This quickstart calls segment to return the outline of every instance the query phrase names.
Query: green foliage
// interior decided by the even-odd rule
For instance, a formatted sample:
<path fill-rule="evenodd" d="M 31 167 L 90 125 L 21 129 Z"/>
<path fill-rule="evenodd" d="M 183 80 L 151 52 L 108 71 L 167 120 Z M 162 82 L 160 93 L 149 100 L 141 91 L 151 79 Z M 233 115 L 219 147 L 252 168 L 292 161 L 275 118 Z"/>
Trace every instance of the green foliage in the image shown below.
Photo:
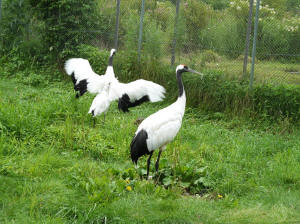
<path fill-rule="evenodd" d="M 212 49 L 220 54 L 225 55 L 232 58 L 237 58 L 243 50 L 244 44 L 244 31 L 241 27 L 245 27 L 242 23 L 242 21 L 231 16 L 225 15 L 220 15 L 213 19 L 206 29 L 201 32 L 201 42 L 204 49 Z"/>
<path fill-rule="evenodd" d="M 299 13 L 298 14 L 299 16 L 300 8 L 300 1 L 298 0 L 287 0 L 286 3 L 287 10 L 293 12 L 295 14 Z"/>
<path fill-rule="evenodd" d="M 27 0 L 13 0 L 11 1 L 3 1 L 1 10 L 2 14 L 0 25 L 1 26 L 0 41 L 0 47 L 1 45 L 0 53 L 3 54 L 8 52 L 12 49 L 18 47 L 19 45 L 26 44 L 23 42 L 29 41 L 29 28 L 31 21 L 30 11 L 30 7 Z"/>
<path fill-rule="evenodd" d="M 264 6 L 265 5 L 268 5 L 272 7 L 272 8 L 276 8 L 278 10 L 282 11 L 286 10 L 286 8 L 288 0 L 267 0 L 263 1 Z"/>
<path fill-rule="evenodd" d="M 284 28 L 284 24 L 277 20 L 263 20 L 261 24 L 262 30 L 261 34 L 262 34 L 259 38 L 257 49 L 257 57 L 260 59 L 269 59 L 272 57 L 277 57 L 279 56 L 275 54 L 277 53 L 279 49 L 282 54 L 286 54 L 290 53 L 289 50 L 289 38 L 287 37 L 287 33 Z M 273 28 L 276 27 L 276 29 Z M 279 57 L 281 56 L 280 54 Z"/>
<path fill-rule="evenodd" d="M 267 116 L 278 117 L 284 117 L 293 118 L 296 120 L 300 120 L 300 90 L 298 87 L 282 86 L 272 87 L 274 86 L 263 85 L 265 86 L 257 86 L 254 91 L 253 99 L 253 103 L 254 109 L 257 113 L 262 114 L 266 114 Z"/>
<path fill-rule="evenodd" d="M 212 12 L 211 8 L 207 5 L 199 1 L 193 0 L 187 0 L 185 4 L 184 11 L 184 15 L 186 23 L 187 28 L 188 26 L 189 32 L 187 33 L 188 37 L 188 41 L 186 44 L 194 49 L 198 48 L 203 46 L 199 46 L 200 38 L 200 37 L 199 33 L 208 25 L 210 16 L 211 16 Z"/>
<path fill-rule="evenodd" d="M 227 8 L 229 6 L 230 0 L 201 0 L 204 2 L 208 4 L 212 5 L 213 8 L 219 10 L 221 10 Z"/>
<path fill-rule="evenodd" d="M 69 58 L 74 57 L 82 58 L 87 59 L 90 63 L 95 72 L 96 72 L 99 74 L 104 74 L 105 72 L 109 56 L 109 52 L 101 50 L 90 45 L 89 45 L 82 44 L 78 46 L 75 52 L 75 55 L 69 55 Z"/>
<path fill-rule="evenodd" d="M 201 65 L 204 67 L 206 63 L 217 62 L 221 61 L 220 60 L 220 56 L 218 54 L 211 50 L 206 50 L 202 53 L 201 58 Z"/>
<path fill-rule="evenodd" d="M 126 31 L 125 36 L 123 41 L 125 49 L 133 50 L 137 51 L 138 35 L 138 27 L 136 24 L 138 23 L 139 19 L 138 15 L 136 14 L 131 14 L 129 17 L 125 26 Z"/>
<path fill-rule="evenodd" d="M 148 58 L 153 61 L 158 61 L 162 56 L 162 44 L 166 42 L 165 38 L 164 37 L 164 33 L 160 30 L 156 24 L 149 19 L 145 18 L 145 23 L 148 25 L 145 25 L 144 39 L 143 48 L 143 55 L 145 55 L 147 59 Z"/>
<path fill-rule="evenodd" d="M 3 1 L 3 14 L 0 27 L 3 31 L 0 35 L 2 55 L 6 54 L 13 49 L 26 52 L 22 55 L 29 60 L 33 58 L 39 63 L 56 63 L 60 65 L 66 60 L 68 55 L 74 55 L 77 46 L 81 44 L 91 44 L 100 48 L 108 48 L 113 45 L 115 22 L 115 2 L 104 0 L 77 1 L 71 0 L 47 1 L 25 0 Z M 181 2 L 176 36 L 177 44 L 176 51 L 180 59 L 182 53 L 194 54 L 200 49 L 209 49 L 232 58 L 238 57 L 244 51 L 245 32 L 248 15 L 249 1 L 245 0 L 201 0 L 188 0 Z M 258 44 L 258 57 L 262 59 L 272 59 L 296 62 L 299 49 L 299 21 L 297 16 L 299 0 L 278 0 L 262 2 L 260 12 L 260 22 Z M 147 59 L 154 60 L 165 59 L 161 57 L 169 52 L 174 37 L 175 7 L 176 0 L 170 1 L 156 1 L 146 2 L 145 11 L 143 41 L 143 54 Z M 121 15 L 119 33 L 119 48 L 129 50 L 137 50 L 139 21 L 141 5 L 140 1 L 124 0 L 121 6 Z"/>
<path fill-rule="evenodd" d="M 40 1 L 30 0 L 30 3 L 34 10 L 34 14 L 38 17 L 37 18 L 43 21 L 45 25 L 40 30 L 46 48 L 56 57 L 60 53 L 66 50 L 72 49 L 79 44 L 84 42 L 87 39 L 93 39 L 94 37 L 93 33 L 88 31 L 87 28 L 96 29 L 103 33 L 107 33 L 107 27 L 105 27 L 106 22 L 104 17 L 97 13 L 98 6 L 96 1 L 92 0 L 88 1 L 76 1 L 72 0 L 51 2 L 47 0 Z"/>

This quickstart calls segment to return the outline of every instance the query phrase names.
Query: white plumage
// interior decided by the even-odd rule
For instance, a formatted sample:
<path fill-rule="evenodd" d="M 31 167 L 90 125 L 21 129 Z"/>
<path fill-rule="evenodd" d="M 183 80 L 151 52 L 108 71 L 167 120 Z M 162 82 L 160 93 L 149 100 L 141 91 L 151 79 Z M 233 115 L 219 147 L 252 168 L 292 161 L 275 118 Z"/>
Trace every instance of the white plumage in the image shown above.
<path fill-rule="evenodd" d="M 140 105 L 144 102 L 148 101 L 153 102 L 157 102 L 163 100 L 164 98 L 165 89 L 161 86 L 153 82 L 141 79 L 128 83 L 120 83 L 117 79 L 113 79 L 106 83 L 104 88 L 102 92 L 97 95 L 94 99 L 89 111 L 93 116 L 97 116 L 103 113 L 106 113 L 109 107 L 111 102 L 117 100 L 119 101 L 118 105 L 119 109 L 125 112 L 129 112 L 128 108 Z"/>
<path fill-rule="evenodd" d="M 110 84 L 106 85 L 101 93 L 97 94 L 92 103 L 88 113 L 91 114 L 93 115 L 91 116 L 96 116 L 102 114 L 102 113 L 106 114 L 107 110 L 109 109 L 110 103 L 111 101 L 109 100 L 108 91 L 109 85 Z"/>
<path fill-rule="evenodd" d="M 94 72 L 88 60 L 80 58 L 72 58 L 66 61 L 65 66 L 65 70 L 68 75 L 71 76 L 74 86 L 74 90 L 80 92 L 75 96 L 78 97 L 83 95 L 87 91 L 93 94 L 100 93 L 103 89 L 108 80 L 115 79 L 115 76 L 112 64 L 113 57 L 116 51 L 116 50 L 112 48 L 109 59 L 109 64 L 104 75 L 99 75 Z"/>
<path fill-rule="evenodd" d="M 165 108 L 160 110 L 146 118 L 139 126 L 135 134 L 142 130 L 146 131 L 148 135 L 148 139 L 146 140 L 147 146 L 149 152 L 153 151 L 158 148 L 166 145 L 174 139 L 178 132 L 181 126 L 185 110 L 186 98 L 185 93 L 179 98 L 178 98 L 176 102 Z"/>
<path fill-rule="evenodd" d="M 162 86 L 151 81 L 141 79 L 128 83 L 123 83 L 119 82 L 114 73 L 112 64 L 112 60 L 109 60 L 109 65 L 104 76 L 105 77 L 102 81 L 101 88 L 102 92 L 99 92 L 93 101 L 89 111 L 93 116 L 96 116 L 107 111 L 111 102 L 116 100 L 120 101 L 118 103 L 118 108 L 124 112 L 129 112 L 128 108 L 137 106 L 147 101 L 154 102 L 162 101 L 164 98 L 165 90 Z M 110 55 L 116 54 L 114 48 Z"/>
<path fill-rule="evenodd" d="M 178 65 L 176 71 L 176 76 L 178 84 L 179 90 L 179 95 L 177 101 L 165 108 L 160 110 L 146 118 L 139 126 L 131 143 L 131 158 L 133 162 L 137 164 L 138 158 L 146 154 L 150 154 L 150 155 L 147 161 L 147 178 L 149 173 L 150 160 L 154 150 L 159 149 L 159 154 L 155 166 L 157 171 L 158 169 L 160 156 L 166 145 L 174 139 L 180 129 L 185 110 L 186 101 L 186 97 L 182 80 L 181 76 L 183 72 L 192 72 L 200 74 L 184 65 Z"/>
<path fill-rule="evenodd" d="M 65 64 L 65 69 L 68 75 L 70 75 L 74 84 L 75 91 L 79 91 L 76 96 L 77 97 L 81 96 L 87 91 L 91 93 L 97 94 L 93 101 L 88 113 L 90 113 L 94 117 L 107 112 L 112 101 L 118 100 L 118 108 L 124 112 L 129 112 L 128 108 L 137 106 L 147 101 L 154 102 L 164 100 L 165 88 L 153 82 L 141 79 L 128 83 L 123 83 L 119 82 L 115 75 L 112 63 L 116 50 L 112 48 L 110 55 L 108 65 L 105 74 L 100 76 L 93 71 L 88 60 L 80 58 L 73 58 L 68 60 Z"/>
<path fill-rule="evenodd" d="M 125 94 L 129 95 L 130 101 L 131 102 L 135 102 L 135 101 L 140 99 L 144 96 L 148 96 L 151 103 L 152 102 L 157 102 L 163 100 L 165 91 L 164 87 L 151 81 L 143 80 L 144 79 L 140 79 L 129 83 L 122 83 L 117 80 L 112 81 L 111 84 L 110 92 L 109 94 L 112 100 L 114 100 L 118 99 L 124 95 Z"/>

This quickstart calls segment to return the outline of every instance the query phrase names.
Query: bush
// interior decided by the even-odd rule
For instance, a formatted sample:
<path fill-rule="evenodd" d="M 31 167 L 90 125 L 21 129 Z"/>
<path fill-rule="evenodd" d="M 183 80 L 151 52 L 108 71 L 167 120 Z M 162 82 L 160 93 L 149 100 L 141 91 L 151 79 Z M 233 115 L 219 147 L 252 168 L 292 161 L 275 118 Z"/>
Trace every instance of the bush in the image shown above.
<path fill-rule="evenodd" d="M 221 58 L 218 54 L 211 50 L 206 50 L 202 53 L 201 58 L 201 65 L 204 66 L 205 66 L 206 63 L 217 62 L 218 62 L 222 59 Z"/>
<path fill-rule="evenodd" d="M 281 57 L 286 54 L 289 53 L 289 38 L 287 37 L 288 33 L 284 28 L 284 25 L 282 24 L 277 20 L 263 20 L 261 23 L 261 34 L 258 38 L 257 47 L 257 57 L 260 59 L 268 59 Z M 279 51 L 282 55 L 278 55 Z"/>
<path fill-rule="evenodd" d="M 153 61 L 154 60 L 158 61 L 162 56 L 162 44 L 166 42 L 166 40 L 164 40 L 165 35 L 164 32 L 159 29 L 155 23 L 151 21 L 151 19 L 146 17 L 145 20 L 144 39 L 143 48 L 143 52 L 145 56 L 149 59 Z"/>
<path fill-rule="evenodd" d="M 29 6 L 28 1 L 10 0 L 12 1 L 3 1 L 1 12 L 2 12 L 2 16 L 0 20 L 1 31 L 0 36 L 0 53 L 4 54 L 8 52 L 13 48 L 16 47 L 23 42 L 29 40 L 29 28 L 31 20 L 31 11 Z"/>
<path fill-rule="evenodd" d="M 29 0 L 35 14 L 39 20 L 43 21 L 45 25 L 40 30 L 44 44 L 46 49 L 49 49 L 50 53 L 53 57 L 54 60 L 65 60 L 65 58 L 60 58 L 65 55 L 64 50 L 67 51 L 74 49 L 78 45 L 85 42 L 87 40 L 91 40 L 95 37 L 93 33 L 89 32 L 88 28 L 100 31 L 104 34 L 107 33 L 106 20 L 98 12 L 98 8 L 97 1 L 91 0 L 87 1 L 79 0 L 64 0 L 52 1 L 44 0 L 40 1 L 34 0 Z M 61 56 L 57 59 L 57 55 Z"/>
<path fill-rule="evenodd" d="M 202 46 L 206 49 L 212 49 L 222 55 L 225 55 L 231 58 L 237 58 L 243 51 L 244 47 L 244 43 L 245 29 L 243 29 L 245 26 L 242 20 L 239 20 L 234 17 L 226 15 L 221 15 L 216 18 L 215 17 L 209 25 L 207 29 L 203 30 L 201 33 L 201 40 Z"/>
<path fill-rule="evenodd" d="M 89 45 L 81 44 L 76 49 L 76 55 L 72 56 L 74 57 L 83 58 L 89 60 L 90 63 L 94 71 L 99 74 L 103 74 L 105 73 L 107 64 L 108 64 L 109 52 L 103 50 L 99 50 L 99 49 Z"/>
<path fill-rule="evenodd" d="M 199 33 L 208 25 L 210 17 L 212 13 L 212 11 L 210 7 L 206 4 L 199 1 L 193 0 L 189 0 L 185 2 L 184 11 L 184 15 L 186 23 L 187 28 L 188 28 L 186 45 L 188 48 L 197 49 L 202 48 L 202 46 L 198 43 L 202 43 L 200 41 L 200 37 Z"/>

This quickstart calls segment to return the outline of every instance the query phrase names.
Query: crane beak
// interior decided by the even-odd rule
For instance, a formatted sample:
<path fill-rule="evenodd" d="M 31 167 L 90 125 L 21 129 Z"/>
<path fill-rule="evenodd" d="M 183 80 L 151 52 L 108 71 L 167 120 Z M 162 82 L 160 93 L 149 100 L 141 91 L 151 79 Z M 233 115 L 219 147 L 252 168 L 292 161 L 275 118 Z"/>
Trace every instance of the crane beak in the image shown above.
<path fill-rule="evenodd" d="M 201 73 L 197 71 L 190 69 L 186 70 L 189 72 L 190 72 L 201 75 L 201 78 L 203 78 L 203 73 Z"/>

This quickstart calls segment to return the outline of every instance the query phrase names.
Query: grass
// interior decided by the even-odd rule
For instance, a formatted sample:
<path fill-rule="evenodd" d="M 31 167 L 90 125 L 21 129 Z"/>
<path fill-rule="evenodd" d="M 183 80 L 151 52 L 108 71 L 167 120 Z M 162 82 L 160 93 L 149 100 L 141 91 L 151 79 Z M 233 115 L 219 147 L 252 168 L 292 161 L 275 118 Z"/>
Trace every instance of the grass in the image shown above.
<path fill-rule="evenodd" d="M 295 85 L 300 85 L 300 65 L 295 63 L 282 63 L 278 61 L 262 61 L 256 60 L 255 65 L 254 82 L 257 84 L 268 83 L 276 85 L 284 84 Z M 237 60 L 227 59 L 224 57 L 218 56 L 217 61 L 203 59 L 205 52 L 204 53 L 186 54 L 180 56 L 177 63 L 185 63 L 195 69 L 202 70 L 204 69 L 207 70 L 219 71 L 234 79 L 242 77 L 243 67 L 243 56 L 240 56 Z M 251 60 L 249 58 L 248 63 L 248 80 L 250 76 Z M 163 61 L 167 64 L 171 63 L 168 56 Z M 212 54 L 217 55 L 216 52 Z"/>
<path fill-rule="evenodd" d="M 269 61 L 258 61 L 255 65 L 255 82 L 260 83 L 283 84 L 287 84 L 300 85 L 300 66 L 296 64 L 287 64 L 281 63 L 274 61 L 275 62 Z M 224 72 L 225 74 L 229 74 L 233 77 L 242 77 L 243 60 L 225 60 L 218 63 L 211 63 L 207 65 L 208 68 L 213 69 L 220 70 Z M 250 73 L 250 69 L 251 61 L 248 65 L 248 70 Z"/>
<path fill-rule="evenodd" d="M 187 108 L 182 127 L 176 138 L 162 155 L 160 167 L 160 178 L 157 184 L 154 180 L 147 181 L 140 178 L 144 173 L 146 165 L 146 158 L 139 159 L 139 168 L 135 169 L 129 157 L 129 145 L 136 129 L 134 122 L 138 117 L 145 117 L 170 103 L 145 104 L 126 114 L 118 112 L 116 103 L 112 104 L 106 118 L 106 123 L 102 125 L 102 117 L 98 118 L 96 127 L 92 129 L 92 121 L 87 112 L 93 97 L 88 94 L 76 101 L 70 79 L 66 82 L 52 82 L 44 86 L 33 86 L 19 78 L 1 78 L 0 83 L 0 223 L 214 223 L 300 223 L 300 128 L 284 123 L 271 124 L 267 121 L 235 117 L 229 119 L 219 113 L 207 114 L 195 109 Z M 152 159 L 151 173 L 154 174 L 154 159 Z"/>

